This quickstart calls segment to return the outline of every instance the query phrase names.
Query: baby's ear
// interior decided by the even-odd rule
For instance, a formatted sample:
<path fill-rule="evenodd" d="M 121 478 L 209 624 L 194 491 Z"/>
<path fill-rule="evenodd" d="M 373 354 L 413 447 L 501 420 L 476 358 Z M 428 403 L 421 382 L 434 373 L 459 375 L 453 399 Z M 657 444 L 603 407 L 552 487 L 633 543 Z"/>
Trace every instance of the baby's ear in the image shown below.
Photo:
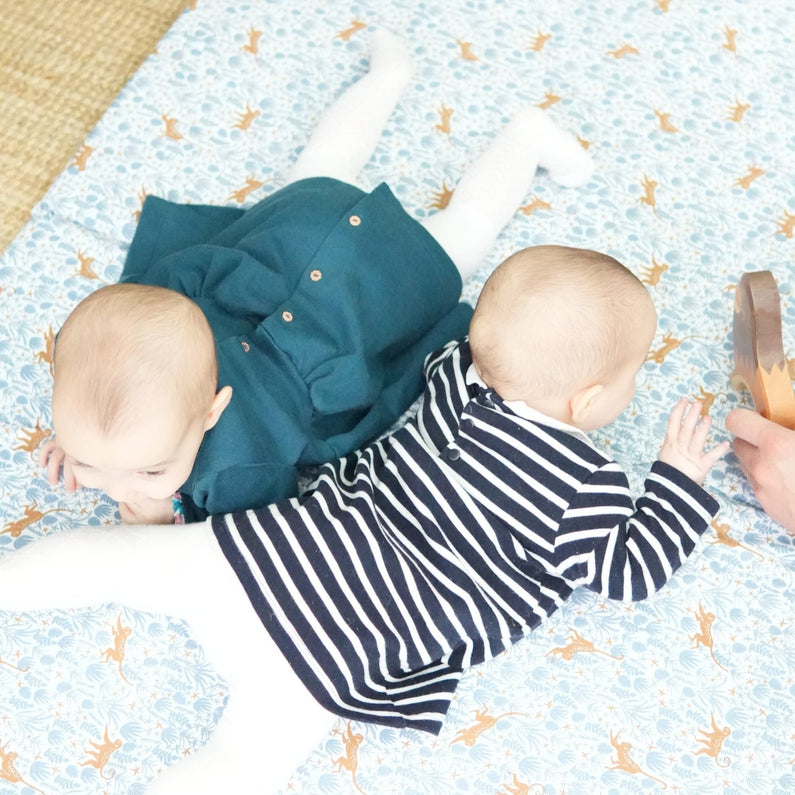
<path fill-rule="evenodd" d="M 228 405 L 231 399 L 233 391 L 232 387 L 227 385 L 221 388 L 215 396 L 205 421 L 204 430 L 207 431 L 214 427 L 221 415 Z"/>
<path fill-rule="evenodd" d="M 584 427 L 594 402 L 605 388 L 602 384 L 593 384 L 593 385 L 581 388 L 571 398 L 569 403 L 572 420 L 572 424 L 578 427 Z"/>

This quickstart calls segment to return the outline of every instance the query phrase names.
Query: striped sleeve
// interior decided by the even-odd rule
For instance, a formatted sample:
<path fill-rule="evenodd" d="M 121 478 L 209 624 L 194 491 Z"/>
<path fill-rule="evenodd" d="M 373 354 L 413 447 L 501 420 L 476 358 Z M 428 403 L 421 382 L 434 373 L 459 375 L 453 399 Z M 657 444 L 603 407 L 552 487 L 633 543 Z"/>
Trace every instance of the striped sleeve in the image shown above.
<path fill-rule="evenodd" d="M 696 483 L 670 465 L 656 461 L 645 483 L 645 493 L 633 504 L 625 474 L 612 462 L 598 469 L 581 486 L 565 512 L 556 539 L 554 558 L 556 571 L 573 585 L 583 585 L 612 599 L 627 601 L 641 600 L 660 589 L 688 556 L 718 510 L 718 503 Z"/>

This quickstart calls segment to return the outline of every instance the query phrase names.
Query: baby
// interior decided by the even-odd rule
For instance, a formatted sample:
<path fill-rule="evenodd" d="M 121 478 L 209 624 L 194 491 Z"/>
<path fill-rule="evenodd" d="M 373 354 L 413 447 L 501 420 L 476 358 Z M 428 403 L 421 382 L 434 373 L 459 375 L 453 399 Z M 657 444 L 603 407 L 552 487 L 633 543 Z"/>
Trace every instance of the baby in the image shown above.
<path fill-rule="evenodd" d="M 670 415 L 665 440 L 641 496 L 634 505 L 622 470 L 589 442 L 584 432 L 611 423 L 634 398 L 636 376 L 645 361 L 657 327 L 655 309 L 642 283 L 616 260 L 591 251 L 544 246 L 522 250 L 501 264 L 486 283 L 475 310 L 468 341 L 450 344 L 427 359 L 425 400 L 415 418 L 386 439 L 322 469 L 309 495 L 260 510 L 212 518 L 212 529 L 265 626 L 317 700 L 336 715 L 438 732 L 462 670 L 498 654 L 549 616 L 580 584 L 613 599 L 637 600 L 660 588 L 691 551 L 717 511 L 717 502 L 698 485 L 729 444 L 704 449 L 711 421 L 700 418 L 700 404 L 680 401 Z"/>
<path fill-rule="evenodd" d="M 118 502 L 123 522 L 158 523 L 199 520 L 214 514 L 262 506 L 298 494 L 298 469 L 344 456 L 387 429 L 421 392 L 423 358 L 447 340 L 465 335 L 472 308 L 459 302 L 462 282 L 476 269 L 521 201 L 539 164 L 562 184 L 579 184 L 591 174 L 591 162 L 575 137 L 558 129 L 538 107 L 520 112 L 465 174 L 447 208 L 419 223 L 407 214 L 384 183 L 369 194 L 352 185 L 374 149 L 381 130 L 410 77 L 411 62 L 401 41 L 384 32 L 374 35 L 370 70 L 327 111 L 289 174 L 289 185 L 248 209 L 173 204 L 151 196 L 146 200 L 119 284 L 99 289 L 76 308 L 60 330 L 55 351 L 52 415 L 56 436 L 44 445 L 39 457 L 54 485 L 62 469 L 67 492 L 82 486 L 100 489 Z"/>
<path fill-rule="evenodd" d="M 691 552 L 719 506 L 699 484 L 729 444 L 704 449 L 711 422 L 700 416 L 700 404 L 680 400 L 669 417 L 666 437 L 639 499 L 634 503 L 622 469 L 591 444 L 584 432 L 613 421 L 629 403 L 655 332 L 656 316 L 650 297 L 638 279 L 612 258 L 590 251 L 543 245 L 518 252 L 497 268 L 485 284 L 466 340 L 447 344 L 425 361 L 426 390 L 418 412 L 405 426 L 357 453 L 321 467 L 317 480 L 303 498 L 179 527 L 86 527 L 44 538 L 0 560 L 0 604 L 5 608 L 67 607 L 112 600 L 185 617 L 230 686 L 230 702 L 208 748 L 168 771 L 154 789 L 161 793 L 251 791 L 267 769 L 270 782 L 281 782 L 327 732 L 332 714 L 437 732 L 464 669 L 496 655 L 535 628 L 581 585 L 616 599 L 641 599 L 661 587 Z"/>

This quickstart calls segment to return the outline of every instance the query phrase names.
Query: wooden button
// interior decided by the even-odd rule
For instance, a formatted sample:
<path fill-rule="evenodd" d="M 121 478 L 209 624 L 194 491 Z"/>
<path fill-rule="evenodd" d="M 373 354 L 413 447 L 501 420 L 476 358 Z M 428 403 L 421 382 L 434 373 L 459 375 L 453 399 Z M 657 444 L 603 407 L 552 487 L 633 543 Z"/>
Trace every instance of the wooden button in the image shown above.
<path fill-rule="evenodd" d="M 353 226 L 359 226 L 361 223 L 361 219 L 360 217 L 356 215 L 352 215 L 349 219 L 349 223 Z"/>
<path fill-rule="evenodd" d="M 285 322 L 290 322 L 293 320 L 293 316 L 291 312 L 287 310 L 286 310 L 282 312 L 282 317 Z"/>
<path fill-rule="evenodd" d="M 322 277 L 322 273 L 319 269 L 315 269 L 311 271 L 310 276 L 311 280 L 316 282 L 320 280 Z"/>

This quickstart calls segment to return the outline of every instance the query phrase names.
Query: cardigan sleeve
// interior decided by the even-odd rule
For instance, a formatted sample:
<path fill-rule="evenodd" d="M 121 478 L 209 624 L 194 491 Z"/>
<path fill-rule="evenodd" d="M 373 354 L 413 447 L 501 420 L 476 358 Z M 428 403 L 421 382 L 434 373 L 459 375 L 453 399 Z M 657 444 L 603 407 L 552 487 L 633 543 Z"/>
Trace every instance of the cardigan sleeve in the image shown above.
<path fill-rule="evenodd" d="M 653 464 L 642 495 L 633 506 L 626 476 L 613 461 L 598 469 L 581 486 L 565 512 L 555 540 L 555 569 L 573 585 L 583 585 L 610 598 L 628 601 L 637 601 L 660 589 L 688 556 L 718 510 L 718 502 L 696 483 L 671 466 L 658 461 Z"/>

